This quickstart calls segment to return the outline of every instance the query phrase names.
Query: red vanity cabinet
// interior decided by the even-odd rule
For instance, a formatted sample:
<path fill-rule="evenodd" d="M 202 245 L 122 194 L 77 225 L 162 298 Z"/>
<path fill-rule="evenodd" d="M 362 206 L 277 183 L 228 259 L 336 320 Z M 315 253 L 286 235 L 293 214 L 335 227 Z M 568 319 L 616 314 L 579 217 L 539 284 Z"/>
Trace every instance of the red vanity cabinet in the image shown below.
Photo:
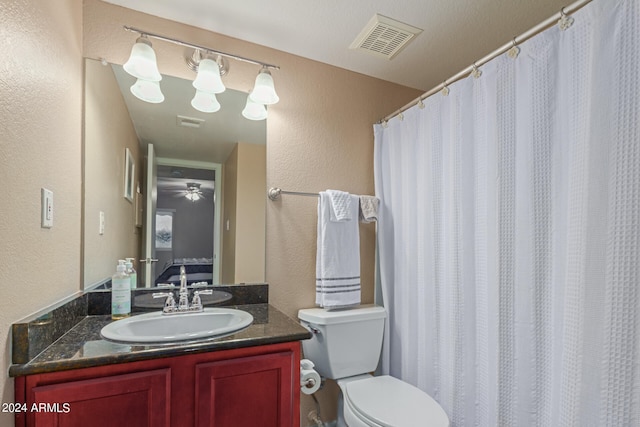
<path fill-rule="evenodd" d="M 125 426 L 172 427 L 202 426 L 229 427 L 259 426 L 268 427 L 291 427 L 299 425 L 299 403 L 300 397 L 299 376 L 300 344 L 296 341 L 284 343 L 177 356 L 103 366 L 31 375 L 15 378 L 17 404 L 26 411 L 16 412 L 16 426 L 41 427 L 115 427 Z"/>

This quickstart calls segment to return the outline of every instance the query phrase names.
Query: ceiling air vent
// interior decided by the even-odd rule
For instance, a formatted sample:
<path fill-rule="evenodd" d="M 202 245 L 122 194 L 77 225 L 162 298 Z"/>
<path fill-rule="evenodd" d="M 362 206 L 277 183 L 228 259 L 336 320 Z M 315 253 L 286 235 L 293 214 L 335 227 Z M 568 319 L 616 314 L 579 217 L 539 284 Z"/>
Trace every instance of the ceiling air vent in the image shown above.
<path fill-rule="evenodd" d="M 367 52 L 376 56 L 391 59 L 397 55 L 412 40 L 423 31 L 423 30 L 386 17 L 378 14 L 376 14 L 369 22 L 350 46 L 350 48 Z"/>
<path fill-rule="evenodd" d="M 200 128 L 204 122 L 206 120 L 196 118 L 178 115 L 177 116 L 177 125 L 180 126 L 194 128 Z"/>

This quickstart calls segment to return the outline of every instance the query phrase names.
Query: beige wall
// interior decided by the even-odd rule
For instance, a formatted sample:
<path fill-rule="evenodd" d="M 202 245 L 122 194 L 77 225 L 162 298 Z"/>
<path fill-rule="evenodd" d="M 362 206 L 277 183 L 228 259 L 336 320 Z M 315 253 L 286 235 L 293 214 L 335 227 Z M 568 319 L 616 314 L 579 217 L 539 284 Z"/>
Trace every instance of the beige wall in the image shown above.
<path fill-rule="evenodd" d="M 236 203 L 235 258 L 235 283 L 252 283 L 264 281 L 265 263 L 265 245 L 260 242 L 265 242 L 265 206 L 267 198 L 265 197 L 266 179 L 266 145 L 241 143 L 237 144 L 238 152 L 237 189 Z"/>
<path fill-rule="evenodd" d="M 225 284 L 230 283 L 235 283 L 236 227 L 236 210 L 238 154 L 238 146 L 237 143 L 233 150 L 225 162 L 224 166 L 223 193 L 224 197 L 221 232 L 222 238 L 221 245 L 222 249 L 221 270 L 221 283 Z M 229 228 L 227 229 L 226 224 L 228 220 Z"/>
<path fill-rule="evenodd" d="M 222 273 L 222 283 L 255 283 L 264 281 L 265 261 L 265 231 L 266 146 L 239 142 L 234 148 L 224 165 L 224 198 L 222 231 L 223 247 L 221 267 Z"/>
<path fill-rule="evenodd" d="M 82 17 L 81 0 L 31 1 L 3 0 L 0 4 L 0 176 L 2 183 L 0 213 L 0 259 L 4 260 L 0 273 L 2 296 L 0 300 L 0 338 L 4 344 L 2 355 L 2 403 L 14 402 L 13 380 L 7 378 L 6 371 L 11 362 L 9 329 L 11 324 L 42 308 L 73 294 L 80 289 L 81 182 L 82 76 Z M 40 190 L 42 186 L 54 192 L 54 226 L 50 229 L 40 228 Z M 0 413 L 0 426 L 13 426 L 13 414 Z"/>
<path fill-rule="evenodd" d="M 94 60 L 85 60 L 85 78 L 84 149 L 85 165 L 92 165 L 84 171 L 84 261 L 83 284 L 88 286 L 109 278 L 115 271 L 117 260 L 127 257 L 136 257 L 140 249 L 140 229 L 135 227 L 135 199 L 132 203 L 123 197 L 125 161 L 125 148 L 129 149 L 136 164 L 134 186 L 134 192 L 140 180 L 142 162 L 138 139 L 123 98 L 111 66 L 102 64 Z M 105 213 L 105 230 L 103 235 L 99 234 L 99 211 Z"/>
<path fill-rule="evenodd" d="M 0 61 L 0 128 L 3 132 L 0 156 L 4 196 L 11 204 L 3 204 L 1 227 L 3 241 L 0 254 L 7 261 L 0 273 L 4 292 L 0 308 L 3 338 L 8 344 L 8 331 L 11 323 L 78 290 L 80 285 L 82 51 L 86 57 L 122 64 L 126 60 L 136 36 L 121 29 L 126 24 L 280 65 L 282 70 L 273 72 L 281 102 L 270 108 L 267 126 L 267 186 L 277 186 L 286 190 L 315 191 L 332 188 L 363 194 L 373 194 L 373 145 L 372 123 L 418 95 L 417 91 L 263 47 L 92 0 L 85 0 L 81 17 L 80 0 L 60 0 L 46 2 L 31 0 L 5 0 L 0 5 L 0 32 L 3 45 Z M 316 199 L 284 195 L 280 201 L 266 203 L 266 277 L 270 285 L 270 302 L 294 318 L 299 308 L 312 306 L 314 302 Z M 363 300 L 369 303 L 373 298 L 374 260 L 374 225 L 361 226 Z M 193 74 L 182 64 L 183 48 L 160 42 L 153 42 L 161 72 L 184 78 L 193 78 Z M 247 91 L 252 87 L 258 67 L 234 62 L 225 82 L 230 88 Z M 39 228 L 40 190 L 44 185 L 55 193 L 55 227 L 49 231 Z M 335 384 L 318 393 L 326 420 L 335 417 Z M 306 414 L 313 406 L 311 399 L 303 395 L 301 415 L 303 425 L 307 425 Z M 3 402 L 13 402 L 13 381 L 5 381 Z M 12 425 L 11 414 L 2 414 L 1 425 Z M 4 366 L 8 366 L 10 348 L 5 345 Z"/>

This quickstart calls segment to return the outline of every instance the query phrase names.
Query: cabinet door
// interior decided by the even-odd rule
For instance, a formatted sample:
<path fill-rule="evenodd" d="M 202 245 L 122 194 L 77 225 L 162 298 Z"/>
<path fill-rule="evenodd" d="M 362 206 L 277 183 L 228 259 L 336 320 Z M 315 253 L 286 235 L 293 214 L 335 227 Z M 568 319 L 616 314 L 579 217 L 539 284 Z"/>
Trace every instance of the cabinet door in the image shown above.
<path fill-rule="evenodd" d="M 91 379 L 39 386 L 33 387 L 28 400 L 29 409 L 34 405 L 41 410 L 29 412 L 27 426 L 74 427 L 109 427 L 120 426 L 153 427 L 170 425 L 170 370 L 165 368 L 156 370 Z"/>
<path fill-rule="evenodd" d="M 295 388 L 293 370 L 296 366 L 294 352 L 275 353 L 200 364 L 196 365 L 196 426 L 201 427 L 209 426 L 214 427 L 285 427 L 294 425 L 294 392 Z"/>

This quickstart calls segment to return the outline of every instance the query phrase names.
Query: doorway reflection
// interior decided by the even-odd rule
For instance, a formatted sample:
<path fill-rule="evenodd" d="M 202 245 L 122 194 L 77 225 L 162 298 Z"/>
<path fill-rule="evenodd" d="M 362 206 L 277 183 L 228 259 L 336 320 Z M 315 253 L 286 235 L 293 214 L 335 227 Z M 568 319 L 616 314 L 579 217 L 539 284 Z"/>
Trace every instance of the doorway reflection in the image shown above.
<path fill-rule="evenodd" d="M 188 283 L 205 282 L 209 284 L 219 284 L 213 261 L 218 257 L 215 248 L 220 246 L 216 242 L 220 238 L 216 233 L 214 225 L 216 221 L 216 204 L 215 189 L 216 171 L 212 170 L 169 165 L 157 165 L 157 200 L 156 223 L 153 236 L 155 245 L 157 262 L 153 281 L 155 285 L 166 283 L 179 284 L 179 266 L 186 265 Z"/>

